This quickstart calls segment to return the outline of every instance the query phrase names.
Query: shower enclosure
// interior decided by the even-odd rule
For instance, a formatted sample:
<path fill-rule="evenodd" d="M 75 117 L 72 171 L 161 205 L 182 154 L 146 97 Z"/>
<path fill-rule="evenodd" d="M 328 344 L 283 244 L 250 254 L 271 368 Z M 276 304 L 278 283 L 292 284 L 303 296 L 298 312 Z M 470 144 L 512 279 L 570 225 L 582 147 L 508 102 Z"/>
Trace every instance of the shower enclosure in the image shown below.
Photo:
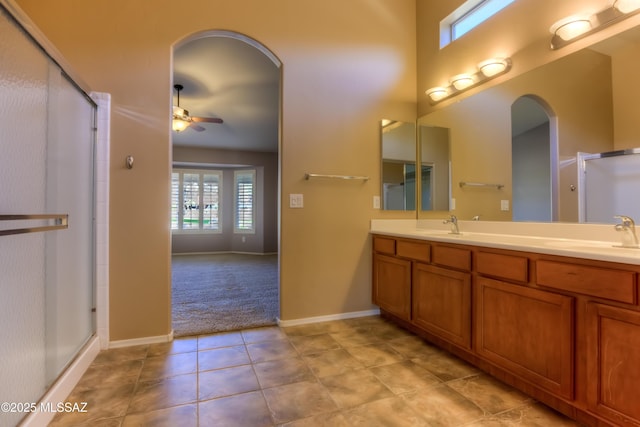
<path fill-rule="evenodd" d="M 20 403 L 37 402 L 45 393 L 95 333 L 94 272 L 94 162 L 96 105 L 14 18 L 4 1 L 0 1 L 0 162 L 0 340 L 0 402 Z M 16 406 L 16 411 L 0 412 L 0 425 L 15 425 L 28 413 Z"/>

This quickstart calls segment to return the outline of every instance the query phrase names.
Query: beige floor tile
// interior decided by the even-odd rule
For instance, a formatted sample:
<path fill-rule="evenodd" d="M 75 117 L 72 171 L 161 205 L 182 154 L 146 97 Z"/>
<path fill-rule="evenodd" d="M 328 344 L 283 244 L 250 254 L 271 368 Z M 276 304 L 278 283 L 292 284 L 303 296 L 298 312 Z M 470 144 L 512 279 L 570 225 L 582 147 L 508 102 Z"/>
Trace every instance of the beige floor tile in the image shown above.
<path fill-rule="evenodd" d="M 368 370 L 358 370 L 349 372 L 345 374 L 322 378 L 320 381 L 326 388 L 335 402 L 337 403 L 340 408 L 347 408 L 356 406 L 376 400 L 392 397 L 393 393 Z"/>
<path fill-rule="evenodd" d="M 249 364 L 250 360 L 244 345 L 241 346 L 225 347 L 208 350 L 205 350 L 198 352 L 198 370 L 203 371 L 230 367 Z"/>
<path fill-rule="evenodd" d="M 437 353 L 429 356 L 416 358 L 412 359 L 413 362 L 427 370 L 445 382 L 466 377 L 480 374 L 481 371 L 460 359 L 452 355 L 445 353 Z"/>
<path fill-rule="evenodd" d="M 460 426 L 473 421 L 481 419 L 485 414 L 478 406 L 446 385 L 442 384 L 429 389 L 412 392 L 402 395 L 402 397 L 408 405 L 423 415 L 430 426 L 449 427 Z"/>
<path fill-rule="evenodd" d="M 420 414 L 408 405 L 399 397 L 392 397 L 390 398 L 370 402 L 348 411 L 344 411 L 343 415 L 349 424 L 353 426 L 382 427 L 425 427 L 430 426 Z"/>
<path fill-rule="evenodd" d="M 447 383 L 450 387 L 470 400 L 489 414 L 494 414 L 522 406 L 526 403 L 531 402 L 531 398 L 524 394 L 485 374 L 474 376 L 452 381 Z"/>
<path fill-rule="evenodd" d="M 244 345 L 244 340 L 243 340 L 241 332 L 226 332 L 224 333 L 215 334 L 211 335 L 203 335 L 198 337 L 198 350 L 203 350 L 216 348 L 223 347 L 227 347 L 240 345 Z"/>
<path fill-rule="evenodd" d="M 396 363 L 404 360 L 402 356 L 386 344 L 367 345 L 352 347 L 348 347 L 346 350 L 366 367 L 370 367 Z"/>
<path fill-rule="evenodd" d="M 197 399 L 197 374 L 189 374 L 138 383 L 135 393 L 129 407 L 128 413 L 150 412 L 151 411 L 195 402 Z"/>
<path fill-rule="evenodd" d="M 327 333 L 326 328 L 322 327 L 319 323 L 312 323 L 310 324 L 306 324 L 287 327 L 282 328 L 283 332 L 289 337 L 304 336 L 310 336 L 323 334 Z"/>
<path fill-rule="evenodd" d="M 243 365 L 234 367 L 210 371 L 200 372 L 198 382 L 198 400 L 204 400 L 212 399 L 261 389 L 253 369 L 250 365 Z"/>
<path fill-rule="evenodd" d="M 78 425 L 85 423 L 92 424 L 98 420 L 125 416 L 130 400 L 134 394 L 135 384 L 127 384 L 123 385 L 106 387 L 88 390 L 73 391 L 64 401 L 81 404 L 86 401 L 86 412 L 78 412 L 58 413 L 50 425 L 56 427 Z"/>
<path fill-rule="evenodd" d="M 364 364 L 357 359 L 344 349 L 338 349 L 306 355 L 303 358 L 313 372 L 318 377 L 323 377 L 341 374 L 354 370 L 364 368 Z"/>
<path fill-rule="evenodd" d="M 475 422 L 469 424 L 464 427 L 512 427 L 516 426 L 537 427 L 580 427 L 580 424 L 560 414 L 541 404 L 531 404 L 495 415 L 490 415 Z"/>
<path fill-rule="evenodd" d="M 251 392 L 218 399 L 204 401 L 199 403 L 199 419 L 201 427 L 211 426 L 230 427 L 265 427 L 273 425 L 271 418 L 270 413 L 263 396 L 261 392 Z"/>
<path fill-rule="evenodd" d="M 407 336 L 387 341 L 387 344 L 406 358 L 424 357 L 442 353 L 443 351 L 434 346 L 417 336 L 413 335 L 409 335 Z"/>
<path fill-rule="evenodd" d="M 331 337 L 339 343 L 343 347 L 350 347 L 381 343 L 381 339 L 366 328 L 361 328 L 349 327 L 337 332 L 330 333 Z"/>
<path fill-rule="evenodd" d="M 150 357 L 171 354 L 193 352 L 197 351 L 198 347 L 197 346 L 198 342 L 196 337 L 190 337 L 188 338 L 177 338 L 168 343 L 149 344 L 148 357 Z"/>
<path fill-rule="evenodd" d="M 325 388 L 320 384 L 316 382 L 301 382 L 265 389 L 263 392 L 268 406 L 271 410 L 273 419 L 277 423 L 283 423 L 299 419 L 314 416 L 326 412 L 334 411 L 338 408 Z"/>
<path fill-rule="evenodd" d="M 327 413 L 323 413 L 309 418 L 305 418 L 282 424 L 281 427 L 352 427 L 352 424 L 348 423 L 342 412 L 331 412 Z"/>
<path fill-rule="evenodd" d="M 91 364 L 76 386 L 74 390 L 86 390 L 90 389 L 112 387 L 127 384 L 135 384 L 138 380 L 143 366 L 144 360 L 126 360 L 109 363 L 99 364 Z"/>
<path fill-rule="evenodd" d="M 287 336 L 279 327 L 275 326 L 271 327 L 264 327 L 245 330 L 241 331 L 242 336 L 246 344 L 278 340 L 286 340 Z"/>
<path fill-rule="evenodd" d="M 262 388 L 266 388 L 303 381 L 313 381 L 315 378 L 312 372 L 302 358 L 295 358 L 282 359 L 254 364 L 254 369 Z"/>
<path fill-rule="evenodd" d="M 423 368 L 410 361 L 405 361 L 371 368 L 370 371 L 384 384 L 392 391 L 397 394 L 429 388 L 441 383 L 438 378 Z"/>
<path fill-rule="evenodd" d="M 246 348 L 253 363 L 258 363 L 273 360 L 297 357 L 298 353 L 288 340 L 275 340 L 273 341 L 269 341 L 250 344 L 247 344 Z"/>
<path fill-rule="evenodd" d="M 301 354 L 308 354 L 340 348 L 340 344 L 328 334 L 318 334 L 320 335 L 306 336 L 295 336 L 290 338 L 290 341 L 298 351 Z"/>
<path fill-rule="evenodd" d="M 144 360 L 144 364 L 140 376 L 140 381 L 147 381 L 179 375 L 188 374 L 197 372 L 197 366 L 198 354 L 195 352 L 187 353 L 169 354 L 152 357 L 148 357 Z"/>
<path fill-rule="evenodd" d="M 136 414 L 132 414 L 125 417 L 121 427 L 141 427 L 145 426 L 162 427 L 173 427 L 177 426 L 184 427 L 197 427 L 198 423 L 197 404 L 192 404 L 188 405 L 184 405 L 148 412 Z"/>
<path fill-rule="evenodd" d="M 137 360 L 144 359 L 147 355 L 149 345 L 141 345 L 139 346 L 135 346 L 110 349 L 99 352 L 92 364 L 102 364 L 128 360 Z"/>

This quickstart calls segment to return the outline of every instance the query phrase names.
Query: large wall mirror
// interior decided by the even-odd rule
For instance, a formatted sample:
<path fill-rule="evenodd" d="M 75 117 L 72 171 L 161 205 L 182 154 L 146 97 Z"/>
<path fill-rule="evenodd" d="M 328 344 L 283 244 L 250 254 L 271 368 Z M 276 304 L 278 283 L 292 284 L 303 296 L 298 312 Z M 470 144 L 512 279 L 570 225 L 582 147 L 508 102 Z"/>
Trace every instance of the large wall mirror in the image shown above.
<path fill-rule="evenodd" d="M 469 220 L 477 216 L 482 220 L 592 222 L 615 222 L 614 215 L 629 215 L 640 221 L 640 208 L 627 202 L 636 199 L 640 185 L 640 155 L 629 150 L 640 146 L 640 79 L 640 29 L 635 28 L 608 39 L 436 110 L 418 120 L 419 128 L 448 129 L 451 161 L 451 212 L 461 219 Z M 625 167 L 607 166 L 604 161 L 597 164 L 590 159 L 610 158 L 613 154 L 625 154 Z M 590 167 L 609 179 L 606 184 L 592 183 L 585 179 Z"/>

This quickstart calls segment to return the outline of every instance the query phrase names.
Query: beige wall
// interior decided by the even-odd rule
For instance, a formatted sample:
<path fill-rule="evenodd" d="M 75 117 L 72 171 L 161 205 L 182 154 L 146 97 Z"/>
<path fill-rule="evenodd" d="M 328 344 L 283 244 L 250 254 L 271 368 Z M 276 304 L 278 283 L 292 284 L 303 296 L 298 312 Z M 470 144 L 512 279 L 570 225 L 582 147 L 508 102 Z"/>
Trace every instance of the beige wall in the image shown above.
<path fill-rule="evenodd" d="M 411 121 L 415 119 L 416 65 L 415 0 L 332 0 L 314 1 L 292 0 L 193 0 L 183 7 L 169 0 L 140 1 L 120 0 L 19 0 L 22 7 L 93 90 L 112 93 L 112 121 L 110 233 L 110 332 L 112 341 L 167 334 L 170 330 L 170 248 L 169 213 L 171 69 L 172 45 L 196 32 L 217 29 L 235 31 L 252 37 L 270 49 L 283 63 L 281 214 L 281 318 L 286 320 L 370 309 L 370 266 L 369 220 L 373 217 L 402 217 L 402 214 L 372 210 L 372 197 L 380 193 L 379 121 L 382 117 Z M 304 181 L 304 172 L 369 175 L 369 182 Z M 304 209 L 288 209 L 288 193 L 304 193 Z M 137 167 L 129 171 L 124 165 L 126 155 L 134 155 Z M 145 206 L 145 215 L 133 215 L 131 206 Z"/>

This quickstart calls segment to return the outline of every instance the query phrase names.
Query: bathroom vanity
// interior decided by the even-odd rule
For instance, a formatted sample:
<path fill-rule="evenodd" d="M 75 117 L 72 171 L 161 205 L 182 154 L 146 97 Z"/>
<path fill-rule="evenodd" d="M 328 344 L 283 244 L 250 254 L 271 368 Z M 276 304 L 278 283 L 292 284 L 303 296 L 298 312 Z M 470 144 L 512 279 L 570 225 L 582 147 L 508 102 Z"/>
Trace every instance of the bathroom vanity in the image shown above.
<path fill-rule="evenodd" d="M 373 269 L 373 302 L 380 307 L 382 315 L 578 421 L 590 425 L 640 425 L 640 397 L 637 392 L 640 381 L 640 309 L 638 297 L 638 276 L 640 272 L 640 250 L 615 248 L 608 242 L 583 241 L 563 238 L 546 238 L 471 232 L 465 233 L 463 224 L 460 235 L 449 234 L 448 230 L 372 227 Z"/>

